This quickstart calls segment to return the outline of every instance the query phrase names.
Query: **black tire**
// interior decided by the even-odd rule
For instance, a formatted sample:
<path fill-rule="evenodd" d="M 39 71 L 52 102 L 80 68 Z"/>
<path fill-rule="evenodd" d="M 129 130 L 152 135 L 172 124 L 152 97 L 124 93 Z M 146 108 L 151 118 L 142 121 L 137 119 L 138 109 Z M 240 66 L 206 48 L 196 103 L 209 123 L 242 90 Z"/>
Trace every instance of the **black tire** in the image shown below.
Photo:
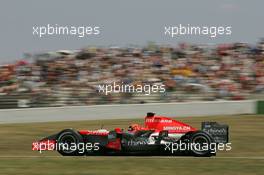
<path fill-rule="evenodd" d="M 85 152 L 84 150 L 80 150 L 78 149 L 78 145 L 82 145 L 79 143 L 85 143 L 83 142 L 83 138 L 77 131 L 70 129 L 66 129 L 62 131 L 57 135 L 57 150 L 61 155 L 66 156 L 81 156 L 85 154 Z M 75 144 L 76 145 L 76 149 L 72 149 L 70 148 L 75 148 L 71 146 Z"/>
<path fill-rule="evenodd" d="M 212 147 L 213 146 L 212 144 L 214 141 L 212 137 L 208 134 L 205 132 L 201 131 L 197 131 L 193 133 L 192 133 L 190 137 L 191 149 L 191 153 L 193 156 L 202 157 L 209 157 L 213 155 L 215 155 L 214 151 Z M 208 147 L 204 146 L 207 144 L 208 144 Z M 197 146 L 194 146 L 195 145 Z M 206 149 L 203 149 L 204 148 Z"/>

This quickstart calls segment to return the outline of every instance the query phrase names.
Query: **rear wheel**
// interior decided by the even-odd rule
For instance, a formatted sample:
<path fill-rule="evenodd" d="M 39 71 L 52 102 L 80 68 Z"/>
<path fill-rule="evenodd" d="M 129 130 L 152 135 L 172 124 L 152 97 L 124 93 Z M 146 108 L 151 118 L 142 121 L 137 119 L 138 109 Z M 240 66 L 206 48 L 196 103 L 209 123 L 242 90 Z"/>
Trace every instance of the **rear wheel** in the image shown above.
<path fill-rule="evenodd" d="M 80 156 L 85 154 L 83 138 L 79 133 L 74 130 L 70 129 L 67 129 L 60 132 L 57 137 L 57 150 L 61 155 L 66 156 Z"/>
<path fill-rule="evenodd" d="M 214 155 L 213 145 L 213 141 L 212 137 L 208 134 L 202 131 L 196 131 L 198 132 L 194 132 L 190 137 L 191 151 L 192 155 L 202 157 L 208 157 Z"/>

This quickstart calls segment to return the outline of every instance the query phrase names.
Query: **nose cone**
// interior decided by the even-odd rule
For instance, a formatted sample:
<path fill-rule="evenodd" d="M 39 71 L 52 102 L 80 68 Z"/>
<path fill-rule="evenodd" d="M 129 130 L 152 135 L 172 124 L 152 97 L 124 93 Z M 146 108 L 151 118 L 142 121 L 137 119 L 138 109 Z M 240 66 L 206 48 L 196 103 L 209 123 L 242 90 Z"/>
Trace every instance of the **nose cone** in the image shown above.
<path fill-rule="evenodd" d="M 34 151 L 38 151 L 51 150 L 55 150 L 56 148 L 56 141 L 54 140 L 44 140 L 42 141 L 37 141 L 32 143 L 32 150 Z"/>

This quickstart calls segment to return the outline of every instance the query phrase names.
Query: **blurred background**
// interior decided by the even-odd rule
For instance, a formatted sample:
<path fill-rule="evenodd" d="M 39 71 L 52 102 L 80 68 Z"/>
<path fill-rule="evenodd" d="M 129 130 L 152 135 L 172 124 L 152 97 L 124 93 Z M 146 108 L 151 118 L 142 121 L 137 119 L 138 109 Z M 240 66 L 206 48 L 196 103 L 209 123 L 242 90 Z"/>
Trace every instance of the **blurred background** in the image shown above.
<path fill-rule="evenodd" d="M 62 50 L 32 55 L 28 59 L 15 61 L 13 64 L 5 64 L 0 66 L 0 108 L 47 107 L 54 106 L 77 105 L 114 104 L 170 102 L 203 101 L 228 100 L 260 99 L 264 97 L 264 40 L 254 45 L 244 43 L 236 43 L 212 45 L 202 45 L 183 43 L 176 46 L 160 45 L 150 42 L 146 47 L 91 47 L 79 50 Z M 166 93 L 152 93 L 148 96 L 143 93 L 111 93 L 107 95 L 103 93 L 98 93 L 98 85 L 105 84 L 114 82 L 124 84 L 142 85 L 147 84 L 164 84 L 166 89 Z"/>
<path fill-rule="evenodd" d="M 45 107 L 75 105 L 113 104 L 171 102 L 259 99 L 264 97 L 264 40 L 260 39 L 264 36 L 262 20 L 264 3 L 262 1 L 230 0 L 217 1 L 205 0 L 201 2 L 166 0 L 162 2 L 153 2 L 136 0 L 132 1 L 122 0 L 115 0 L 107 2 L 101 0 L 81 1 L 72 2 L 68 0 L 62 1 L 41 1 L 29 0 L 24 2 L 13 0 L 3 0 L 0 7 L 0 19 L 1 23 L 0 34 L 1 41 L 0 54 L 0 108 Z M 79 26 L 100 26 L 100 35 L 81 38 L 66 35 L 50 36 L 40 38 L 33 35 L 32 26 L 44 26 L 51 24 Z M 173 38 L 164 35 L 164 26 L 174 26 L 179 24 L 197 26 L 232 26 L 232 35 L 217 37 L 213 39 L 207 36 L 184 35 Z M 120 93 L 105 95 L 98 93 L 98 84 L 117 82 L 127 84 L 164 84 L 166 88 L 166 93 L 151 93 L 151 95 L 140 94 Z"/>

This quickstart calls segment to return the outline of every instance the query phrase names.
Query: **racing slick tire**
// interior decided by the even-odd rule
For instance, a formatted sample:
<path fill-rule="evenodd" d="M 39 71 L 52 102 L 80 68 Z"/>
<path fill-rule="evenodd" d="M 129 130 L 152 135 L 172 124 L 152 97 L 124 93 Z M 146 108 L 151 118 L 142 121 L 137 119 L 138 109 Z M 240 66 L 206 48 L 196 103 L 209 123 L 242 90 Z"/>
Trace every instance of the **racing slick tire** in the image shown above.
<path fill-rule="evenodd" d="M 212 146 L 215 146 L 212 144 L 214 141 L 214 140 L 210 135 L 203 131 L 197 131 L 193 133 L 192 133 L 190 137 L 191 150 L 190 150 L 192 155 L 198 157 L 209 157 L 215 155 L 214 151 L 213 150 Z"/>
<path fill-rule="evenodd" d="M 57 135 L 57 150 L 61 155 L 66 156 L 81 156 L 85 154 L 84 150 L 79 150 L 80 147 L 78 146 L 82 145 L 80 143 L 84 143 L 83 141 L 83 137 L 76 131 L 72 129 L 66 129 L 62 131 Z M 83 145 L 85 144 L 82 144 Z"/>

